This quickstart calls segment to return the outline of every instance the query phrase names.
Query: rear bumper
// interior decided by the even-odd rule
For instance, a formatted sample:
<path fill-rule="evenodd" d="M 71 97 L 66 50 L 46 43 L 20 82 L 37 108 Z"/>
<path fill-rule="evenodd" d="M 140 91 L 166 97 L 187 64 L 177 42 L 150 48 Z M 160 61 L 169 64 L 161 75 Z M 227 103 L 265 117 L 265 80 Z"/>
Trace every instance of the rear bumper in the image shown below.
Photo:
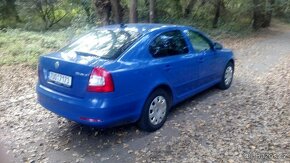
<path fill-rule="evenodd" d="M 83 124 L 96 127 L 103 128 L 111 127 L 134 122 L 138 120 L 141 113 L 142 104 L 142 100 L 137 98 L 135 95 L 124 96 L 116 98 L 106 98 L 102 97 L 102 99 L 94 97 L 82 98 L 77 98 L 63 94 L 57 92 L 38 84 L 36 88 L 38 102 L 45 108 L 61 116 L 73 121 Z"/>

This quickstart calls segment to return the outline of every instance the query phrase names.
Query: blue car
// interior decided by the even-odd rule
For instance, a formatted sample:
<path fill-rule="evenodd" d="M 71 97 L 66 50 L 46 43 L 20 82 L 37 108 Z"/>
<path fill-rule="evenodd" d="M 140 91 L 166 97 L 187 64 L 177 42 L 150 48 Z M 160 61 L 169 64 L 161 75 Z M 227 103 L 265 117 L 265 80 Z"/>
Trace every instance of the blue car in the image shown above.
<path fill-rule="evenodd" d="M 221 44 L 214 42 L 201 32 L 191 27 L 176 25 L 150 24 L 122 24 L 101 27 L 93 30 L 56 52 L 40 56 L 38 67 L 38 83 L 36 88 L 39 102 L 45 108 L 63 117 L 79 123 L 100 128 L 105 128 L 130 123 L 135 123 L 142 129 L 146 131 L 154 131 L 160 128 L 164 123 L 171 107 L 196 94 L 213 86 L 217 85 L 223 90 L 230 87 L 233 79 L 234 65 L 233 52 L 228 49 L 224 49 Z"/>

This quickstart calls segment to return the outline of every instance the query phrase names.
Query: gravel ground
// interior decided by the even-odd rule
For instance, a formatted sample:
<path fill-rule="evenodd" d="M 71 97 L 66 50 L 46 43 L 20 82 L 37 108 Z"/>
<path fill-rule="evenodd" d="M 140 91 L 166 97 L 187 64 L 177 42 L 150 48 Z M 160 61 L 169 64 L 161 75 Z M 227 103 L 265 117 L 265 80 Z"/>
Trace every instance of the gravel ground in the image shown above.
<path fill-rule="evenodd" d="M 134 125 L 130 125 L 104 130 L 100 130 L 81 125 L 68 121 L 49 112 L 37 104 L 34 88 L 37 80 L 36 71 L 30 67 L 22 65 L 0 67 L 0 141 L 6 152 L 2 154 L 13 162 L 154 162 L 290 162 L 290 76 L 289 72 L 290 62 L 290 28 L 282 25 L 263 31 L 256 35 L 249 38 L 237 39 L 228 39 L 222 40 L 226 46 L 234 49 L 237 58 L 235 80 L 232 87 L 228 91 L 223 91 L 213 88 L 187 100 L 174 108 L 170 114 L 164 127 L 159 131 L 152 133 L 140 132 Z"/>

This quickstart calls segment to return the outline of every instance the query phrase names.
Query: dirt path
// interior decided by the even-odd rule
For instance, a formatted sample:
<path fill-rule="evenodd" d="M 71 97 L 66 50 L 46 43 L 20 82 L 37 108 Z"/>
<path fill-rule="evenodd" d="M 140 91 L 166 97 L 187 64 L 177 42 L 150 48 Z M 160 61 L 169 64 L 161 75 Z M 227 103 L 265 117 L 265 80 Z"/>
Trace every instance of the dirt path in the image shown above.
<path fill-rule="evenodd" d="M 154 161 L 177 162 L 241 162 L 254 160 L 261 161 L 263 157 L 270 157 L 275 161 L 290 161 L 290 75 L 289 71 L 290 63 L 290 28 L 282 25 L 261 32 L 256 37 L 236 40 L 229 39 L 224 41 L 227 47 L 234 48 L 237 60 L 236 67 L 235 82 L 229 90 L 223 91 L 213 88 L 194 97 L 177 106 L 171 113 L 164 127 L 155 133 L 147 133 L 139 131 L 133 124 L 103 131 L 69 122 L 45 110 L 37 104 L 34 91 L 37 73 L 28 67 L 20 66 L 9 67 L 5 66 L 0 68 L 0 141 L 8 151 L 8 155 L 16 162 L 101 162 L 136 162 L 150 162 Z"/>

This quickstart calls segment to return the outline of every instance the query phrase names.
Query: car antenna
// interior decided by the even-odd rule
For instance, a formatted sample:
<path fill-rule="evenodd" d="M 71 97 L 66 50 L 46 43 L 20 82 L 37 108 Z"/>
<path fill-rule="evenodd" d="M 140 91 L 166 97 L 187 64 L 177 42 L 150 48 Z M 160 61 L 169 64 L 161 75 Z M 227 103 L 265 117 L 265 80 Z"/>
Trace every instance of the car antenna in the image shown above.
<path fill-rule="evenodd" d="M 120 23 L 120 27 L 123 28 L 127 27 L 124 23 Z"/>

